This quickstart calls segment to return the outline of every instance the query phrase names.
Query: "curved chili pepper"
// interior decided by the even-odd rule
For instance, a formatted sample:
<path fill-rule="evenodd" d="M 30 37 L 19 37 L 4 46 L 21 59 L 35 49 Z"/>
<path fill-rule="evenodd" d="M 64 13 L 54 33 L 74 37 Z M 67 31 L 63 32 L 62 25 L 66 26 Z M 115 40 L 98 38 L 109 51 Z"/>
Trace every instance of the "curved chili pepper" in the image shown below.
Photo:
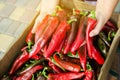
<path fill-rule="evenodd" d="M 60 54 L 60 58 L 65 61 L 66 61 L 80 65 L 80 61 L 79 58 L 73 57 L 69 57 L 68 55 L 64 55 Z M 71 54 L 72 54 L 72 53 L 71 52 Z"/>
<path fill-rule="evenodd" d="M 88 22 L 86 32 L 86 40 L 88 53 L 89 57 L 92 58 L 98 62 L 98 64 L 103 64 L 104 62 L 104 58 L 101 56 L 99 51 L 94 47 L 93 42 L 93 38 L 89 36 L 90 31 L 94 28 L 96 24 L 96 20 L 91 18 L 88 18 Z"/>
<path fill-rule="evenodd" d="M 30 55 L 28 53 L 25 49 L 22 54 L 16 58 L 15 62 L 14 62 L 12 67 L 9 73 L 11 75 L 12 74 L 24 64 L 29 58 L 28 56 Z"/>
<path fill-rule="evenodd" d="M 64 73 L 54 74 L 49 74 L 48 76 L 48 80 L 67 80 L 80 79 L 86 74 L 83 72 L 76 73 L 72 72 L 66 72 L 68 73 Z"/>
<path fill-rule="evenodd" d="M 117 31 L 117 27 L 115 27 L 115 26 L 111 21 L 107 21 L 107 22 L 104 26 L 102 30 L 103 31 L 108 33 L 110 31 L 115 31 L 116 32 Z"/>
<path fill-rule="evenodd" d="M 106 58 L 108 50 L 109 50 L 109 48 L 101 38 L 97 37 L 96 43 L 97 41 L 97 46 L 100 51 L 103 55 L 104 58 Z"/>
<path fill-rule="evenodd" d="M 60 53 L 61 51 L 62 53 L 62 49 L 64 45 L 65 41 L 66 36 L 62 41 L 60 45 L 56 50 L 56 51 Z"/>
<path fill-rule="evenodd" d="M 65 20 L 61 22 L 60 23 L 57 28 L 53 35 L 48 47 L 49 48 L 45 51 L 47 52 L 44 52 L 44 57 L 50 57 L 50 54 L 51 56 L 60 45 L 66 35 L 67 30 L 69 27 L 69 25 Z"/>
<path fill-rule="evenodd" d="M 71 51 L 70 49 L 71 52 L 75 52 L 80 46 L 84 41 L 85 40 L 85 36 L 86 26 L 86 22 L 87 20 L 85 16 L 82 16 L 80 20 L 78 33 L 77 34 L 76 38 L 71 47 Z"/>
<path fill-rule="evenodd" d="M 43 68 L 43 66 L 38 65 L 32 68 L 21 76 L 20 76 L 15 80 L 30 80 L 31 79 L 33 74 L 37 71 Z"/>
<path fill-rule="evenodd" d="M 30 51 L 29 57 L 31 57 L 36 54 L 42 49 L 40 48 L 43 48 L 46 43 L 50 38 L 57 27 L 59 22 L 58 17 L 52 16 L 50 18 L 49 16 L 49 20 L 47 24 L 46 22 L 46 28 L 45 29 L 41 34 L 41 35 L 33 47 L 31 53 Z M 36 35 L 37 35 L 37 34 L 36 33 Z"/>
<path fill-rule="evenodd" d="M 93 76 L 93 71 L 92 70 L 88 71 L 88 69 L 85 73 L 86 77 L 85 76 L 84 80 L 92 80 Z"/>
<path fill-rule="evenodd" d="M 60 68 L 51 62 L 49 60 L 49 63 L 48 63 L 51 68 L 57 73 L 61 73 L 62 72 Z"/>
<path fill-rule="evenodd" d="M 59 22 L 58 17 L 54 16 L 49 18 L 51 19 L 50 20 L 47 27 L 42 34 L 38 41 L 38 44 L 39 42 L 41 49 L 45 44 L 50 38 L 57 27 Z"/>
<path fill-rule="evenodd" d="M 87 60 L 86 51 L 87 53 L 86 49 L 86 45 L 81 46 L 78 50 L 78 52 L 79 56 L 81 65 L 85 72 L 86 68 L 86 64 Z"/>
<path fill-rule="evenodd" d="M 22 52 L 28 48 L 28 46 L 24 46 L 21 50 L 21 52 Z"/>
<path fill-rule="evenodd" d="M 103 31 L 101 31 L 98 35 L 104 42 L 108 47 L 110 47 L 110 43 L 107 37 Z"/>
<path fill-rule="evenodd" d="M 41 63 L 46 59 L 44 58 L 39 59 L 41 60 L 35 60 L 34 63 L 30 64 L 30 65 L 23 69 L 16 73 L 19 75 L 22 75 L 31 69 L 35 66 Z"/>
<path fill-rule="evenodd" d="M 34 41 L 33 40 L 34 34 L 32 33 L 32 29 L 31 29 L 26 37 L 26 43 L 28 44 L 28 48 L 29 50 Z"/>
<path fill-rule="evenodd" d="M 66 10 L 63 9 L 59 6 L 57 6 L 56 16 L 58 16 L 59 20 L 62 21 L 67 19 L 67 14 Z"/>
<path fill-rule="evenodd" d="M 70 51 L 70 47 L 75 39 L 77 34 L 79 22 L 79 17 L 77 15 L 73 15 L 72 14 L 71 19 L 76 19 L 76 21 L 74 21 L 70 24 L 71 30 L 70 28 L 70 32 L 67 38 L 65 47 L 64 48 L 64 52 L 65 54 L 68 53 L 69 49 Z"/>
<path fill-rule="evenodd" d="M 44 19 L 42 21 L 38 26 L 38 29 L 36 29 L 35 38 L 35 43 L 36 43 L 38 39 L 39 39 L 46 27 L 50 18 L 50 15 L 46 15 Z"/>
<path fill-rule="evenodd" d="M 54 60 L 62 67 L 66 69 L 67 70 L 71 71 L 72 72 L 79 72 L 81 68 L 80 65 L 75 64 L 67 61 L 61 60 L 56 54 L 54 55 L 53 56 Z"/>

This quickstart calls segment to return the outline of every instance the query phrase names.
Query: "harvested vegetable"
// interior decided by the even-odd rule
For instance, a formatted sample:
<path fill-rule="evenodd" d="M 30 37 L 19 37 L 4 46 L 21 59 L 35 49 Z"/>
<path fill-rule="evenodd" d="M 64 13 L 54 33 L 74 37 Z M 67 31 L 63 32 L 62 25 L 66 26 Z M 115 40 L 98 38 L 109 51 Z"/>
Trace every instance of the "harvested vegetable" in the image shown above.
<path fill-rule="evenodd" d="M 88 12 L 76 10 L 74 9 L 72 14 L 70 10 L 69 12 L 64 9 L 62 9 L 59 7 L 55 13 L 51 15 L 50 14 L 46 15 L 39 25 L 35 35 L 31 33 L 31 29 L 26 38 L 26 43 L 20 51 L 21 51 L 21 55 L 18 56 L 13 63 L 11 68 L 10 69 L 9 73 L 8 73 L 1 79 L 21 80 L 77 80 L 90 80 L 94 79 L 97 80 L 97 78 L 99 74 L 101 66 L 103 65 L 105 60 L 107 56 L 107 53 L 111 45 L 113 39 L 117 30 L 113 24 L 109 21 L 105 24 L 103 28 L 97 36 L 91 38 L 89 35 L 90 31 L 95 27 L 97 20 L 93 17 L 95 17 L 95 15 L 93 11 L 92 12 L 86 11 Z M 88 18 L 88 14 L 93 16 Z M 94 43 L 97 42 L 97 44 Z"/>

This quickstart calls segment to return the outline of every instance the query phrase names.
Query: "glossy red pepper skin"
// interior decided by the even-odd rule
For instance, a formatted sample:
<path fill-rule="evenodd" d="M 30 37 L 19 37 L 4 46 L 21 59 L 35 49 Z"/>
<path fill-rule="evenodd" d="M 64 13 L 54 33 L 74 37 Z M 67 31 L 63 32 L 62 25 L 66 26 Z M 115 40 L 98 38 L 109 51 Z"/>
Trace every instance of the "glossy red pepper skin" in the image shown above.
<path fill-rule="evenodd" d="M 40 24 L 39 24 L 35 34 L 35 44 L 37 41 L 40 37 L 47 26 L 47 24 L 50 18 L 50 15 L 46 15 L 45 17 Z"/>
<path fill-rule="evenodd" d="M 59 20 L 62 21 L 67 19 L 67 13 L 64 9 L 60 9 L 56 11 L 56 16 L 58 16 Z"/>
<path fill-rule="evenodd" d="M 57 73 L 62 73 L 62 70 L 57 66 L 53 63 L 49 61 L 49 63 L 48 63 L 51 68 Z"/>
<path fill-rule="evenodd" d="M 87 56 L 86 52 L 87 54 L 86 45 L 84 45 L 80 47 L 78 51 L 78 53 L 80 60 L 81 65 L 84 71 L 86 71 L 86 64 L 87 60 Z"/>
<path fill-rule="evenodd" d="M 26 43 L 31 42 L 33 42 L 33 36 L 32 29 L 31 29 L 26 37 Z"/>
<path fill-rule="evenodd" d="M 32 33 L 32 29 L 31 29 L 26 37 L 27 48 L 30 49 L 31 49 L 32 44 L 33 46 L 34 40 L 34 34 Z"/>
<path fill-rule="evenodd" d="M 50 17 L 49 18 L 48 24 L 47 22 L 46 25 L 47 23 L 46 27 L 47 26 L 44 31 L 43 31 L 41 35 L 33 47 L 31 53 L 30 51 L 29 57 L 31 57 L 37 54 L 41 49 L 42 48 L 44 47 L 46 43 L 50 38 L 57 27 L 59 22 L 58 17 L 54 16 L 52 16 Z M 37 35 L 37 34 L 36 33 L 36 35 Z"/>
<path fill-rule="evenodd" d="M 56 50 L 56 51 L 60 53 L 61 52 L 63 52 L 62 49 L 64 46 L 66 36 L 62 41 L 60 45 Z"/>
<path fill-rule="evenodd" d="M 83 72 L 76 73 L 70 72 L 66 72 L 68 73 L 64 73 L 54 74 L 49 74 L 48 76 L 48 80 L 71 80 L 76 79 L 80 79 L 86 74 Z"/>
<path fill-rule="evenodd" d="M 117 31 L 117 27 L 115 27 L 115 26 L 111 21 L 107 21 L 107 22 L 104 26 L 102 30 L 105 32 L 113 31 Z"/>
<path fill-rule="evenodd" d="M 92 80 L 93 76 L 93 71 L 88 71 L 88 69 L 85 73 L 86 76 L 85 76 L 84 80 Z"/>
<path fill-rule="evenodd" d="M 25 49 L 22 54 L 19 56 L 18 55 L 18 59 L 17 57 L 15 61 L 13 64 L 11 69 L 9 73 L 11 75 L 24 64 L 29 58 L 29 56 L 28 58 L 29 54 Z"/>
<path fill-rule="evenodd" d="M 50 57 L 60 45 L 66 35 L 67 30 L 69 27 L 69 25 L 65 20 L 61 22 L 60 23 L 57 28 L 53 35 L 48 47 L 48 48 L 44 54 L 44 57 Z"/>
<path fill-rule="evenodd" d="M 80 20 L 78 33 L 77 34 L 76 38 L 71 47 L 71 50 L 70 51 L 74 53 L 78 48 L 79 50 L 80 45 L 84 42 L 85 38 L 86 33 L 85 35 L 86 27 L 86 22 L 87 18 L 84 16 L 82 16 Z"/>
<path fill-rule="evenodd" d="M 38 60 L 34 60 L 34 63 L 29 64 L 28 66 L 24 68 L 19 70 L 18 72 L 17 70 L 17 75 L 22 75 L 29 71 L 30 70 L 37 65 L 38 65 L 45 61 L 45 58 L 42 57 L 42 58 Z M 26 64 L 25 63 L 25 65 L 26 65 Z"/>
<path fill-rule="evenodd" d="M 80 17 L 76 15 L 72 15 L 70 19 L 73 20 L 71 19 L 76 19 L 76 21 L 73 21 L 70 25 L 71 29 L 70 27 L 70 31 L 68 37 L 66 39 L 66 44 L 64 48 L 64 54 L 69 53 L 67 52 L 71 49 L 70 48 L 76 37 L 78 30 L 79 21 Z"/>
<path fill-rule="evenodd" d="M 96 24 L 96 20 L 91 18 L 88 18 L 88 22 L 86 32 L 86 41 L 87 45 L 88 55 L 92 60 L 92 58 L 99 64 L 103 64 L 104 62 L 104 58 L 101 56 L 99 51 L 94 47 L 93 42 L 93 38 L 89 36 L 90 31 L 94 28 Z"/>
<path fill-rule="evenodd" d="M 38 65 L 32 68 L 21 76 L 20 76 L 15 80 L 30 80 L 31 79 L 33 74 L 37 71 L 43 68 L 43 66 Z"/>
<path fill-rule="evenodd" d="M 81 68 L 80 65 L 75 64 L 67 61 L 62 60 L 56 55 L 53 56 L 53 57 L 56 62 L 62 67 L 67 70 L 73 72 L 79 72 Z"/>
<path fill-rule="evenodd" d="M 52 17 L 51 15 L 50 20 L 48 23 L 48 25 L 39 39 L 38 42 L 40 45 L 40 47 L 41 49 L 50 38 L 56 29 L 58 25 L 59 21 L 58 17 L 54 16 Z"/>

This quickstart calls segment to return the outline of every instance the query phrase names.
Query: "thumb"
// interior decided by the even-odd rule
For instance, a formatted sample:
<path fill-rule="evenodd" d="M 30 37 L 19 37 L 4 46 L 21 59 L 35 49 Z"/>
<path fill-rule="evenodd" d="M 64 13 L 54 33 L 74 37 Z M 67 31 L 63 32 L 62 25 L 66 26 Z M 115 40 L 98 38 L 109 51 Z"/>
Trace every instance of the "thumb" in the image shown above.
<path fill-rule="evenodd" d="M 99 20 L 96 25 L 94 29 L 90 32 L 89 36 L 92 37 L 93 37 L 99 34 L 99 33 L 103 27 L 105 23 L 101 20 Z"/>
<path fill-rule="evenodd" d="M 35 33 L 38 27 L 38 26 L 45 16 L 47 14 L 39 14 L 39 16 L 37 17 L 33 26 L 32 33 Z"/>

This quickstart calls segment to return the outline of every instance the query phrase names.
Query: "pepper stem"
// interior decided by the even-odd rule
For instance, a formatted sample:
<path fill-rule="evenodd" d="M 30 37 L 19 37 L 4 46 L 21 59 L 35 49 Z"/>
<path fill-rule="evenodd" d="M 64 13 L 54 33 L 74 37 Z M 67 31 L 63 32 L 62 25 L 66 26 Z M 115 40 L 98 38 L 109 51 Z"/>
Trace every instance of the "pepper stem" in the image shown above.
<path fill-rule="evenodd" d="M 115 32 L 111 32 L 111 30 L 108 34 L 108 39 L 110 42 L 112 37 L 113 38 L 114 37 L 116 33 Z"/>
<path fill-rule="evenodd" d="M 56 7 L 57 10 L 62 10 L 62 9 L 58 4 Z"/>
<path fill-rule="evenodd" d="M 32 45 L 34 44 L 30 41 L 26 44 L 28 44 L 28 49 L 30 50 L 31 49 L 31 45 Z"/>
<path fill-rule="evenodd" d="M 41 74 L 46 78 L 48 78 L 47 73 L 46 75 L 46 70 L 49 68 L 45 67 L 44 68 Z"/>
<path fill-rule="evenodd" d="M 81 10 L 80 15 L 86 16 L 90 13 L 87 11 L 82 11 Z"/>
<path fill-rule="evenodd" d="M 70 24 L 75 21 L 77 21 L 77 19 L 71 19 L 66 22 L 69 24 Z"/>
<path fill-rule="evenodd" d="M 94 19 L 96 19 L 96 16 L 95 11 L 91 11 L 89 15 L 87 16 Z"/>
<path fill-rule="evenodd" d="M 73 15 L 76 15 L 75 9 L 73 7 Z"/>
<path fill-rule="evenodd" d="M 92 68 L 90 64 L 89 63 L 88 61 L 86 65 L 87 66 L 87 70 L 92 70 Z"/>

